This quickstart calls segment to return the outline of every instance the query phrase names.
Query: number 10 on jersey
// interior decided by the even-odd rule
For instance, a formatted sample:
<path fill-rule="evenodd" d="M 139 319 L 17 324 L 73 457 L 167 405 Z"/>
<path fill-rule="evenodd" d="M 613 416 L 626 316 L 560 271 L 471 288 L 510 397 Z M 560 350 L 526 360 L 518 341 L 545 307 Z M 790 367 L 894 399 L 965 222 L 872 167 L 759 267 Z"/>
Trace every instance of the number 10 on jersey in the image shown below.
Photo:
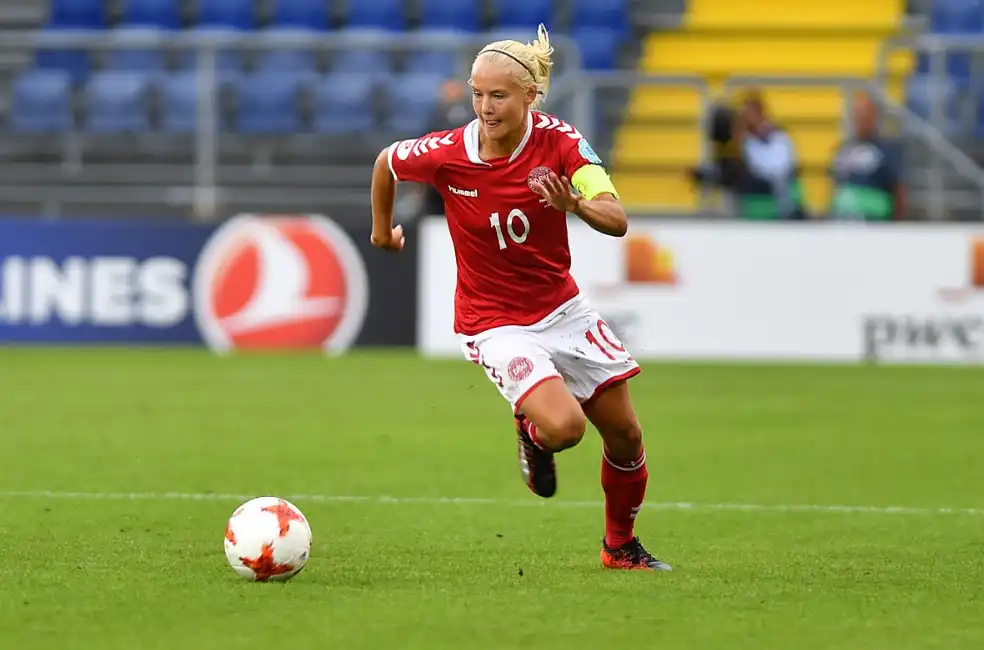
<path fill-rule="evenodd" d="M 490 217 L 490 223 L 496 234 L 499 250 L 503 250 L 507 248 L 506 234 L 510 240 L 516 244 L 523 244 L 527 239 L 530 229 L 530 224 L 526 215 L 520 209 L 513 209 L 508 214 L 505 220 L 505 226 L 504 228 L 499 212 L 494 212 Z"/>

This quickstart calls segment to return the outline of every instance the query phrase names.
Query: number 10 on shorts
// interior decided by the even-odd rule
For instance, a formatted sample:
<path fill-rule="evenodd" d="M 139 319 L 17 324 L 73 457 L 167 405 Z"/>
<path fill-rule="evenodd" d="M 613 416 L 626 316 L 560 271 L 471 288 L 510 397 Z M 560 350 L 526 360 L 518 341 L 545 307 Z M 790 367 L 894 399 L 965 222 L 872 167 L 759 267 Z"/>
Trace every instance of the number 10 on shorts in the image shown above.
<path fill-rule="evenodd" d="M 588 342 L 596 348 L 611 361 L 616 361 L 617 359 L 614 353 L 626 354 L 626 349 L 607 323 L 602 319 L 598 319 L 594 327 L 588 329 L 585 333 L 585 337 Z"/>

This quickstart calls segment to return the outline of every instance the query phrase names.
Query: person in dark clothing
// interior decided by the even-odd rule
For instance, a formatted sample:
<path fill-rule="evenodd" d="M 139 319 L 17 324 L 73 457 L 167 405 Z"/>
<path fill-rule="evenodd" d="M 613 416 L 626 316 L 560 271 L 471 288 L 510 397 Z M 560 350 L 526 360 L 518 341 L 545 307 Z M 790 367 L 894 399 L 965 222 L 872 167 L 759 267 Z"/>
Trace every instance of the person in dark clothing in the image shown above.
<path fill-rule="evenodd" d="M 759 93 L 753 91 L 746 95 L 738 110 L 726 104 L 719 104 L 712 109 L 707 134 L 713 146 L 713 163 L 690 171 L 691 178 L 700 185 L 718 187 L 729 193 L 735 200 L 738 217 L 746 219 L 803 219 L 806 215 L 795 149 L 787 133 L 768 119 L 764 103 Z"/>
<path fill-rule="evenodd" d="M 769 118 L 764 101 L 759 92 L 751 91 L 744 97 L 741 118 L 736 139 L 745 170 L 738 183 L 737 194 L 739 215 L 743 218 L 762 220 L 806 218 L 803 189 L 800 177 L 795 147 L 787 132 Z"/>
<path fill-rule="evenodd" d="M 830 210 L 831 217 L 835 219 L 873 221 L 888 221 L 903 219 L 907 209 L 907 197 L 902 177 L 902 163 L 900 149 L 879 136 L 877 126 L 878 118 L 876 106 L 869 95 L 862 93 L 855 96 L 852 107 L 855 131 L 853 137 L 848 138 L 838 146 L 830 171 L 835 183 Z"/>
<path fill-rule="evenodd" d="M 715 187 L 731 192 L 737 191 L 738 184 L 744 171 L 740 158 L 735 137 L 738 120 L 738 115 L 732 107 L 724 103 L 719 103 L 712 107 L 706 130 L 712 149 L 712 162 L 689 170 L 690 177 L 697 185 Z"/>

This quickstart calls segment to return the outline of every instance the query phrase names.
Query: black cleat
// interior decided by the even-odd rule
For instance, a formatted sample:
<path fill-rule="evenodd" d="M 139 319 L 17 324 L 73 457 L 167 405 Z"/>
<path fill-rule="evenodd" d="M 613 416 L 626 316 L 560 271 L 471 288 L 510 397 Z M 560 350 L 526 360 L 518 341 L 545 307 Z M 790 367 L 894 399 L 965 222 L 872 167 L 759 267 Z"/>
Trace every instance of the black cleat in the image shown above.
<path fill-rule="evenodd" d="M 637 536 L 629 542 L 618 549 L 611 549 L 605 540 L 602 540 L 601 561 L 604 566 L 611 569 L 634 570 L 672 571 L 672 567 L 651 555 L 642 545 Z"/>
<path fill-rule="evenodd" d="M 553 452 L 543 450 L 534 443 L 527 430 L 528 421 L 524 415 L 516 415 L 519 465 L 524 481 L 529 489 L 535 494 L 544 498 L 552 497 L 557 489 L 556 466 Z"/>

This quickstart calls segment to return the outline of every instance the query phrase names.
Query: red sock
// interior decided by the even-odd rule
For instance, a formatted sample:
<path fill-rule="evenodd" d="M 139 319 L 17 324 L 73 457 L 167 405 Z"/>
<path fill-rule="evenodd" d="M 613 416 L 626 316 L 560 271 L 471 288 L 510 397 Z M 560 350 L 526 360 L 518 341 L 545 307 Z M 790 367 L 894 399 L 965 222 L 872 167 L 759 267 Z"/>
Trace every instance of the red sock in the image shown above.
<path fill-rule="evenodd" d="M 606 542 L 610 548 L 617 548 L 632 540 L 634 536 L 634 520 L 644 500 L 648 478 L 644 449 L 635 461 L 610 461 L 607 454 L 603 451 L 601 482 L 605 494 Z"/>
<path fill-rule="evenodd" d="M 547 451 L 553 451 L 541 442 L 538 438 L 536 425 L 527 418 L 525 426 L 528 434 L 535 445 L 542 450 Z"/>

